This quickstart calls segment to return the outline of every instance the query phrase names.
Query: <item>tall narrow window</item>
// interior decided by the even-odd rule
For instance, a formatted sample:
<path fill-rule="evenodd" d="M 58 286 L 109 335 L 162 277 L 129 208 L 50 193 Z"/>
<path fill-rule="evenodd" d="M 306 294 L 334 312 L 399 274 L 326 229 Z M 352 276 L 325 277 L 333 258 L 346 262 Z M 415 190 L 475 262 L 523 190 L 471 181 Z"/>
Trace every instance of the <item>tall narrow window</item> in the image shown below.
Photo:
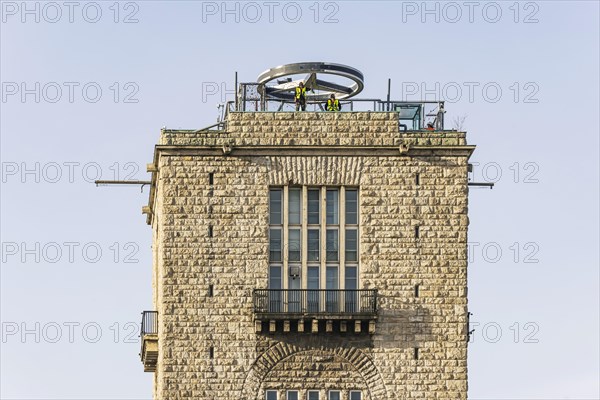
<path fill-rule="evenodd" d="M 359 246 L 358 239 L 358 190 L 354 189 L 345 189 L 345 238 L 344 242 L 345 268 L 344 284 L 345 289 L 344 296 L 344 307 L 347 312 L 357 312 L 360 310 L 358 286 L 359 288 L 358 277 L 358 264 L 359 254 L 358 250 Z"/>
<path fill-rule="evenodd" d="M 287 391 L 286 400 L 299 400 L 299 395 L 298 391 L 294 390 L 289 390 L 291 391 Z"/>
<path fill-rule="evenodd" d="M 289 189 L 289 216 L 288 223 L 291 224 L 297 225 L 301 224 L 301 197 L 302 191 L 298 188 Z"/>
<path fill-rule="evenodd" d="M 281 267 L 279 266 L 271 266 L 270 268 L 269 281 L 269 289 L 280 289 L 282 288 L 282 284 Z"/>
<path fill-rule="evenodd" d="M 268 298 L 269 310 L 271 312 L 281 312 L 282 308 L 282 297 L 280 289 L 282 288 L 282 272 L 281 274 L 282 266 L 271 266 L 269 269 L 269 289 L 271 289 L 269 292 L 269 300 Z"/>
<path fill-rule="evenodd" d="M 308 266 L 307 285 L 307 300 L 308 312 L 318 312 L 320 308 L 320 297 L 319 293 L 320 285 L 320 270 L 318 266 Z"/>
<path fill-rule="evenodd" d="M 354 262 L 358 261 L 357 240 L 357 229 L 346 229 L 345 234 L 345 258 L 347 262 Z"/>
<path fill-rule="evenodd" d="M 269 206 L 270 210 L 270 218 L 269 223 L 272 225 L 278 225 L 282 224 L 282 189 L 271 189 L 270 192 L 270 202 Z"/>
<path fill-rule="evenodd" d="M 319 253 L 320 255 L 320 240 L 319 229 L 309 229 L 307 234 L 308 248 L 308 252 L 307 257 L 308 261 L 320 261 Z"/>
<path fill-rule="evenodd" d="M 313 224 L 318 225 L 320 222 L 320 197 L 318 189 L 309 189 L 308 192 L 307 209 L 308 207 L 308 224 Z"/>
<path fill-rule="evenodd" d="M 345 214 L 346 224 L 352 224 L 350 225 L 358 224 L 358 191 L 354 189 L 346 189 L 345 194 L 345 198 L 346 202 L 345 207 Z"/>
<path fill-rule="evenodd" d="M 339 285 L 338 282 L 338 267 L 336 266 L 327 266 L 326 273 L 326 289 L 338 289 Z"/>
<path fill-rule="evenodd" d="M 345 310 L 348 312 L 354 312 L 358 311 L 358 293 L 356 290 L 358 289 L 358 285 L 357 266 L 350 266 L 346 265 L 345 270 Z"/>
<path fill-rule="evenodd" d="M 346 276 L 345 277 L 345 289 L 356 290 L 358 287 L 357 266 L 346 266 L 345 271 Z"/>
<path fill-rule="evenodd" d="M 270 225 L 269 236 L 269 261 L 278 263 L 283 261 L 282 251 L 283 237 L 282 232 L 283 228 L 282 207 L 282 200 L 283 193 L 282 189 L 271 189 L 269 192 L 269 221 Z"/>
<path fill-rule="evenodd" d="M 288 248 L 288 260 L 291 262 L 297 262 L 301 261 L 301 240 L 300 229 L 289 229 Z"/>
<path fill-rule="evenodd" d="M 319 267 L 317 266 L 309 266 L 308 268 L 307 283 L 307 289 L 316 290 L 320 288 L 319 282 L 320 278 Z"/>
<path fill-rule="evenodd" d="M 273 187 L 269 189 L 269 288 L 271 292 L 269 299 L 271 309 L 279 307 L 285 312 L 294 311 L 303 312 L 308 307 L 311 312 L 322 312 L 327 309 L 340 311 L 358 309 L 359 267 L 360 232 L 359 221 L 359 189 L 351 187 L 295 187 Z M 344 259 L 344 266 L 339 264 Z M 340 287 L 346 290 L 341 292 Z"/>
<path fill-rule="evenodd" d="M 326 261 L 338 261 L 338 229 L 327 229 L 326 236 Z"/>
<path fill-rule="evenodd" d="M 271 228 L 270 231 L 269 245 L 270 251 L 270 261 L 275 262 L 282 262 L 281 248 L 282 250 L 282 234 L 281 236 L 282 230 L 279 228 Z"/>
<path fill-rule="evenodd" d="M 291 290 L 287 294 L 288 312 L 295 313 L 301 312 L 301 292 L 298 290 L 301 289 L 301 265 L 291 265 L 289 266 L 288 287 Z"/>
<path fill-rule="evenodd" d="M 326 195 L 326 223 L 329 224 L 334 224 L 334 225 L 339 223 L 339 193 L 337 189 L 333 189 L 331 190 L 327 190 Z"/>
<path fill-rule="evenodd" d="M 301 287 L 301 266 L 299 265 L 290 265 L 289 268 L 289 272 L 288 283 L 289 289 L 300 289 Z"/>
<path fill-rule="evenodd" d="M 338 267 L 332 265 L 326 267 L 326 310 L 333 313 L 338 312 L 340 307 L 340 292 L 338 291 L 339 287 Z"/>

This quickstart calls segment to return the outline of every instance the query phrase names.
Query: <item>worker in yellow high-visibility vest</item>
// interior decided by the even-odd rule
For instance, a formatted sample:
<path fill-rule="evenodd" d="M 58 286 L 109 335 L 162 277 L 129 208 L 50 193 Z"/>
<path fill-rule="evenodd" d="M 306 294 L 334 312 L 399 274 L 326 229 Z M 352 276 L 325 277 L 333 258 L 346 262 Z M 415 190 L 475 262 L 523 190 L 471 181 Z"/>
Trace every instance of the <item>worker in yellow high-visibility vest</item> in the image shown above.
<path fill-rule="evenodd" d="M 295 97 L 296 111 L 300 110 L 305 111 L 306 109 L 306 94 L 307 88 L 305 87 L 303 82 L 300 82 L 298 87 L 295 88 Z"/>
<path fill-rule="evenodd" d="M 328 111 L 332 111 L 336 112 L 341 110 L 341 106 L 338 99 L 335 98 L 335 94 L 331 94 L 330 99 L 327 100 L 326 109 Z"/>

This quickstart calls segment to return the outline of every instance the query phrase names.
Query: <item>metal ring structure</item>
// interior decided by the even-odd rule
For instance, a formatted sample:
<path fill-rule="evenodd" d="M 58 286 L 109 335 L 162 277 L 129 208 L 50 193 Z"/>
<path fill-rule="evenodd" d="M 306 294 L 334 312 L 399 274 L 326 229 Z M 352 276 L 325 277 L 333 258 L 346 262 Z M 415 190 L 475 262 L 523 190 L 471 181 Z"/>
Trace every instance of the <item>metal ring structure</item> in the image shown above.
<path fill-rule="evenodd" d="M 276 100 L 293 101 L 295 96 L 295 89 L 301 81 L 312 92 L 307 90 L 306 101 L 326 101 L 334 93 L 338 99 L 346 99 L 355 96 L 364 89 L 364 76 L 359 70 L 345 65 L 322 62 L 302 62 L 283 65 L 270 69 L 260 74 L 256 81 L 264 87 L 267 100 Z M 345 85 L 320 79 L 318 75 L 331 75 L 349 79 L 353 83 Z M 307 74 L 304 79 L 292 80 L 291 75 Z"/>

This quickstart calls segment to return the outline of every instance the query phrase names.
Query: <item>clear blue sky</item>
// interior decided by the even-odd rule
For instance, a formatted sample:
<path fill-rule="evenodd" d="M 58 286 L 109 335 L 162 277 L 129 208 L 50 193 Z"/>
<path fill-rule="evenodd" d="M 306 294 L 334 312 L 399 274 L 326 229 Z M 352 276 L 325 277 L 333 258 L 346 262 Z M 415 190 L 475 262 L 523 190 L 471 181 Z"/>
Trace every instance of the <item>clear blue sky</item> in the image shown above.
<path fill-rule="evenodd" d="M 599 399 L 599 346 L 598 172 L 599 168 L 599 4 L 595 1 L 475 2 L 470 8 L 463 3 L 423 2 L 275 2 L 271 9 L 263 3 L 226 3 L 230 13 L 225 13 L 220 2 L 156 1 L 77 3 L 70 9 L 62 3 L 27 3 L 29 14 L 20 2 L 2 2 L 1 49 L 2 264 L 1 271 L 1 399 L 150 399 L 153 375 L 142 372 L 137 334 L 141 311 L 151 309 L 151 233 L 140 210 L 147 202 L 147 188 L 97 188 L 88 181 L 100 176 L 105 179 L 147 178 L 145 171 L 162 127 L 200 128 L 215 123 L 222 90 L 232 90 L 235 70 L 242 81 L 252 81 L 266 68 L 298 61 L 328 61 L 351 65 L 364 72 L 366 85 L 361 97 L 384 97 L 391 77 L 393 98 L 446 97 L 447 120 L 464 115 L 469 142 L 478 146 L 473 158 L 475 181 L 496 181 L 495 190 L 472 189 L 470 195 L 470 231 L 469 302 L 476 328 L 469 351 L 469 393 L 471 399 Z M 217 85 L 218 94 L 206 93 Z"/>

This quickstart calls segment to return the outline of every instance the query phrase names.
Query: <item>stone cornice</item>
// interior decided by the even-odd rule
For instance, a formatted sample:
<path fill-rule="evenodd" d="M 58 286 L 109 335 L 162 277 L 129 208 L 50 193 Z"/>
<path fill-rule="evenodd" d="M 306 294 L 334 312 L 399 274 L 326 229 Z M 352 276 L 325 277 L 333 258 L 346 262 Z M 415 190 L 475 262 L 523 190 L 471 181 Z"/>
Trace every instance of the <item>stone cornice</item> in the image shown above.
<path fill-rule="evenodd" d="M 378 156 L 382 157 L 399 156 L 405 156 L 409 157 L 416 156 L 439 155 L 464 156 L 469 157 L 476 147 L 471 145 L 448 146 L 444 145 L 438 146 L 394 146 L 384 145 L 362 146 L 326 145 L 253 145 L 205 146 L 157 145 L 154 151 L 163 155 L 192 155 L 237 157 L 270 156 L 284 155 L 289 156 L 309 156 L 313 155 L 334 156 Z"/>

